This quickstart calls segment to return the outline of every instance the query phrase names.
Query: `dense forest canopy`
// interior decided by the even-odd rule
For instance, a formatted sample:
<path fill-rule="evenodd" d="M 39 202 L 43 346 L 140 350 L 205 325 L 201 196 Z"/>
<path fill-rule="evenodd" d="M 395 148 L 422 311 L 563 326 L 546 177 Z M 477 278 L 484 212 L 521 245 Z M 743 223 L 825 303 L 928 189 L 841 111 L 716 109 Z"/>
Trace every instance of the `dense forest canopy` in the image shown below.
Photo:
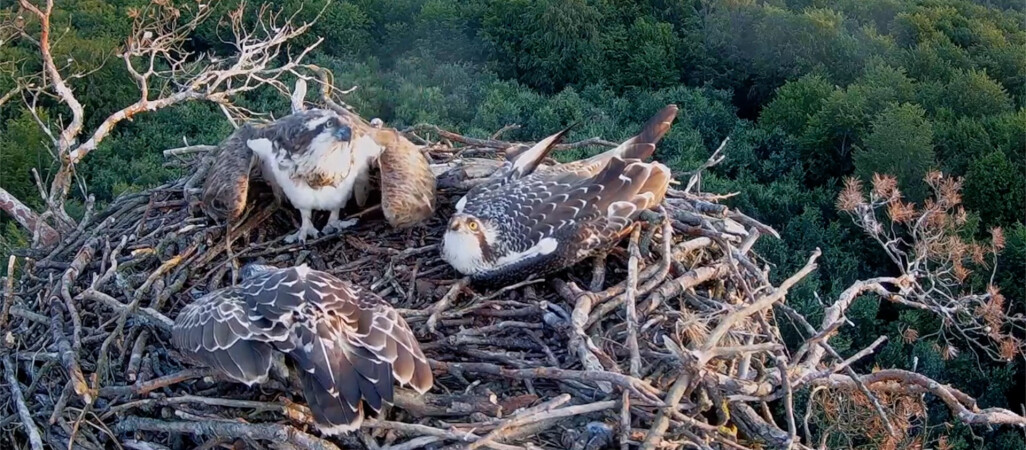
<path fill-rule="evenodd" d="M 965 238 L 989 239 L 991 229 L 1002 228 L 1007 242 L 995 281 L 1009 302 L 1009 314 L 1026 313 L 1026 29 L 1026 8 L 1021 1 L 900 0 L 646 0 L 361 0 L 333 2 L 287 0 L 278 5 L 302 21 L 321 16 L 297 46 L 324 39 L 309 60 L 332 71 L 337 84 L 359 86 L 343 99 L 365 117 L 379 117 L 396 128 L 427 123 L 482 139 L 509 123 L 521 125 L 503 137 L 512 140 L 535 140 L 580 120 L 570 139 L 600 136 L 613 142 L 628 137 L 654 111 L 670 102 L 681 106 L 678 121 L 657 149 L 657 157 L 681 173 L 698 167 L 726 136 L 731 138 L 725 162 L 703 178 L 706 191 L 738 193 L 726 203 L 780 230 L 782 240 L 762 239 L 756 248 L 781 278 L 800 268 L 814 248 L 822 248 L 821 268 L 793 290 L 787 302 L 811 318 L 855 280 L 879 275 L 890 266 L 874 242 L 834 207 L 845 176 L 870 180 L 874 173 L 894 174 L 907 200 L 922 204 L 929 191 L 923 178 L 933 169 L 964 180 L 963 201 L 967 211 Z M 912 369 L 965 391 L 985 405 L 1022 411 L 1026 390 L 1023 357 L 998 362 L 970 350 L 973 344 L 945 334 L 935 316 L 872 300 L 858 303 L 848 312 L 855 326 L 843 328 L 838 352 L 865 347 L 881 334 L 891 337 L 877 355 L 857 363 L 865 367 Z M 218 107 L 208 103 L 189 103 L 125 121 L 78 168 L 79 179 L 100 206 L 121 194 L 151 187 L 181 174 L 165 166 L 161 150 L 189 143 L 216 144 L 233 130 Z M 115 54 L 143 0 L 68 0 L 56 2 L 54 55 L 68 73 L 77 73 L 75 94 L 84 103 L 87 130 L 138 97 L 138 90 Z M 35 47 L 15 33 L 0 32 L 0 186 L 29 205 L 41 205 L 32 169 L 46 182 L 55 170 L 50 141 L 16 89 L 19 78 L 40 70 Z M 936 404 L 914 433 L 920 444 L 932 447 L 1026 449 L 1021 431 L 971 429 L 952 420 L 944 406 Z M 275 92 L 253 91 L 242 100 L 249 110 L 282 115 L 288 102 Z M 190 39 L 191 50 L 230 53 L 212 26 L 199 28 Z M 15 222 L 3 216 L 0 253 L 7 254 L 29 241 Z M 41 98 L 33 107 L 42 121 L 68 121 L 67 110 L 51 98 Z M 25 21 L 15 5 L 0 9 L 0 22 Z M 84 197 L 76 190 L 72 214 L 81 213 Z M 987 273 L 969 275 L 972 284 L 985 287 Z M 225 0 L 208 6 L 226 12 L 236 4 Z M 559 158 L 579 158 L 583 152 L 559 152 Z"/>

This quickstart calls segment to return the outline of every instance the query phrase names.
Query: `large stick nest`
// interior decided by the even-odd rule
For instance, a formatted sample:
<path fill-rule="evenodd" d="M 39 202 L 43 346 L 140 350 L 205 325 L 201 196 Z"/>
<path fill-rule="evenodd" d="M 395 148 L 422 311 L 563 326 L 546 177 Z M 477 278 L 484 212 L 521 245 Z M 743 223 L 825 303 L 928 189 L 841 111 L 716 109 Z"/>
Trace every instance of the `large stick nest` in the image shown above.
<path fill-rule="evenodd" d="M 252 189 L 249 210 L 231 231 L 207 218 L 196 207 L 195 190 L 212 155 L 183 160 L 195 175 L 140 193 L 121 196 L 105 210 L 90 216 L 55 249 L 19 258 L 18 279 L 11 278 L 0 323 L 6 339 L 5 376 L 13 388 L 0 393 L 12 411 L 26 411 L 3 418 L 3 439 L 69 449 L 69 441 L 82 448 L 210 448 L 234 442 L 242 448 L 284 447 L 355 448 L 465 445 L 472 448 L 597 448 L 624 440 L 652 447 L 677 447 L 688 441 L 703 447 L 739 448 L 757 442 L 780 445 L 789 439 L 786 426 L 774 426 L 747 404 L 791 394 L 778 383 L 745 383 L 779 373 L 773 366 L 782 350 L 770 306 L 790 286 L 772 287 L 750 251 L 756 238 L 773 230 L 696 192 L 672 191 L 662 210 L 645 214 L 634 233 L 598 263 L 585 262 L 560 274 L 489 291 L 469 286 L 438 257 L 437 245 L 454 202 L 476 181 L 497 167 L 502 145 L 490 140 L 455 146 L 443 141 L 428 148 L 439 177 L 439 211 L 425 226 L 402 232 L 389 228 L 377 211 L 363 213 L 358 227 L 298 245 L 285 245 L 282 238 L 297 227 L 298 214 L 289 206 L 275 206 L 267 190 Z M 298 388 L 285 376 L 252 390 L 185 361 L 169 343 L 169 324 L 181 308 L 203 294 L 233 283 L 241 264 L 252 262 L 286 266 L 304 263 L 376 291 L 399 309 L 416 333 L 437 377 L 434 388 L 424 397 L 399 390 L 394 407 L 367 421 L 362 431 L 335 441 L 317 437 Z M 22 423 L 27 413 L 40 428 Z"/>

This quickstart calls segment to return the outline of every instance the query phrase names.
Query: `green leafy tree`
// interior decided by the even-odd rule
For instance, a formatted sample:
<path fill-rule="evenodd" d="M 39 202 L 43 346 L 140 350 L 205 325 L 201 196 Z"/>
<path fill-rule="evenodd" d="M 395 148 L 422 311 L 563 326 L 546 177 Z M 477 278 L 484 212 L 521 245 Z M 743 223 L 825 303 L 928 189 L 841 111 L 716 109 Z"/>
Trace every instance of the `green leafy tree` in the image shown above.
<path fill-rule="evenodd" d="M 759 118 L 760 125 L 767 129 L 778 128 L 789 135 L 796 136 L 803 134 L 813 113 L 820 110 L 824 101 L 834 90 L 834 86 L 821 75 L 811 74 L 802 77 L 795 81 L 788 82 L 778 89 L 774 98 L 763 110 Z"/>
<path fill-rule="evenodd" d="M 517 0 L 501 0 L 491 2 L 482 22 L 482 35 L 489 45 L 491 55 L 490 60 L 500 75 L 519 80 L 531 87 L 547 93 L 552 93 L 571 83 L 585 83 L 595 80 L 601 55 L 600 32 L 603 18 L 600 11 L 583 0 L 545 0 L 539 1 Z"/>
<path fill-rule="evenodd" d="M 964 197 L 966 206 L 979 213 L 984 223 L 995 225 L 1009 225 L 1017 222 L 1026 222 L 1026 212 L 1023 207 L 1026 203 L 1026 178 L 1021 170 L 1009 161 L 1005 154 L 999 151 L 994 151 L 972 162 L 966 176 Z"/>
<path fill-rule="evenodd" d="M 874 173 L 894 175 L 903 189 L 905 197 L 915 202 L 921 202 L 925 197 L 925 186 L 922 181 L 928 170 L 934 165 L 933 138 L 932 125 L 925 116 L 925 111 L 917 105 L 905 103 L 887 108 L 872 120 L 871 131 L 865 139 L 863 145 L 854 152 L 855 173 L 864 180 L 870 181 Z"/>

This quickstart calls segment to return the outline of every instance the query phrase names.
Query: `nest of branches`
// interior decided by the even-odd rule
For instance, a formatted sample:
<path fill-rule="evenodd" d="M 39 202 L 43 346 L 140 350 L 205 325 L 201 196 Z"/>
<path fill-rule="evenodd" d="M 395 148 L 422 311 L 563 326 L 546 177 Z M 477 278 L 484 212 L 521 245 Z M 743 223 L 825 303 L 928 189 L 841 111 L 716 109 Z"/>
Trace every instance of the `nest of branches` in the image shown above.
<path fill-rule="evenodd" d="M 256 114 L 232 104 L 231 98 L 265 85 L 287 94 L 286 75 L 312 80 L 319 73 L 323 101 L 333 108 L 330 73 L 302 61 L 321 40 L 293 53 L 287 44 L 311 27 L 264 6 L 251 24 L 244 3 L 221 20 L 236 53 L 223 58 L 186 51 L 189 36 L 214 10 L 159 0 L 131 13 L 132 31 L 118 54 L 139 90 L 140 98 L 107 117 L 93 130 L 84 130 L 86 112 L 69 85 L 81 76 L 55 63 L 50 46 L 50 18 L 55 2 L 18 1 L 25 16 L 39 22 L 36 30 L 20 19 L 0 25 L 0 34 L 24 37 L 39 48 L 39 72 L 15 76 L 17 85 L 0 103 L 19 94 L 53 143 L 60 167 L 43 196 L 46 209 L 37 213 L 0 187 L 0 208 L 33 234 L 34 247 L 10 257 L 0 313 L 2 383 L 0 393 L 0 442 L 7 448 L 381 448 L 568 448 L 579 450 L 608 447 L 731 449 L 826 447 L 835 433 L 864 433 L 882 449 L 916 444 L 909 436 L 925 414 L 924 393 L 941 401 L 956 419 L 972 425 L 1026 425 L 1025 417 L 1003 409 L 981 409 L 970 396 L 912 371 L 886 369 L 860 375 L 851 366 L 883 344 L 885 337 L 850 355 L 840 355 L 830 344 L 855 299 L 863 294 L 940 316 L 946 355 L 957 353 L 957 344 L 972 342 L 994 360 L 1022 356 L 1026 318 L 1007 315 L 1008 305 L 994 286 L 977 295 L 962 289 L 971 264 L 984 267 L 1004 243 L 999 229 L 988 247 L 959 239 L 958 185 L 932 174 L 927 180 L 938 198 L 920 208 L 902 201 L 892 178 L 876 178 L 868 200 L 857 183 L 849 183 L 838 202 L 894 262 L 897 275 L 858 281 L 840 295 L 814 324 L 785 304 L 787 291 L 815 269 L 816 251 L 802 269 L 775 285 L 752 249 L 758 239 L 777 237 L 772 229 L 718 202 L 725 197 L 698 193 L 701 171 L 723 159 L 719 150 L 680 187 L 670 192 L 661 209 L 644 214 L 632 234 L 606 255 L 552 276 L 487 291 L 467 284 L 438 257 L 437 245 L 455 200 L 498 167 L 502 151 L 512 145 L 497 139 L 472 139 L 425 124 L 406 131 L 413 140 L 424 131 L 438 140 L 427 147 L 439 180 L 439 211 L 425 226 L 407 231 L 390 230 L 377 211 L 362 211 L 359 226 L 300 245 L 287 245 L 282 238 L 297 227 L 298 213 L 274 204 L 268 192 L 251 188 L 251 207 L 236 226 L 219 226 L 200 213 L 195 196 L 210 164 L 212 145 L 166 150 L 165 155 L 189 166 L 190 176 L 145 192 L 122 196 L 102 211 L 93 211 L 90 197 L 82 220 L 71 218 L 64 209 L 77 164 L 122 122 L 143 113 L 191 101 L 215 102 L 231 121 Z M 285 373 L 252 390 L 184 360 L 169 343 L 169 328 L 181 308 L 201 295 L 237 281 L 240 265 L 251 262 L 285 266 L 304 263 L 375 291 L 396 307 L 415 331 L 435 373 L 435 387 L 425 396 L 397 390 L 394 405 L 345 438 L 319 438 L 293 380 Z M 53 97 L 70 110 L 71 121 L 54 134 L 37 113 L 36 100 Z M 796 328 L 804 340 L 785 346 L 780 331 L 785 326 Z M 805 411 L 795 411 L 794 393 L 808 392 Z M 557 148 L 612 145 L 594 138 Z M 302 106 L 305 90 L 298 82 L 292 106 Z M 920 331 L 908 329 L 904 339 L 916 340 Z"/>
<path fill-rule="evenodd" d="M 902 437 L 925 391 L 939 396 L 964 422 L 1023 424 L 1023 418 L 1005 410 L 980 410 L 967 395 L 911 372 L 884 370 L 861 376 L 850 368 L 854 361 L 872 352 L 884 339 L 845 359 L 827 341 L 844 322 L 843 311 L 858 294 L 884 288 L 879 284 L 854 285 L 816 326 L 783 303 L 788 290 L 815 269 L 816 251 L 805 267 L 776 286 L 751 248 L 761 236 L 776 237 L 774 230 L 717 202 L 721 197 L 697 193 L 700 170 L 721 160 L 720 150 L 678 190 L 671 190 L 661 210 L 645 213 L 630 236 L 605 256 L 555 275 L 487 291 L 468 284 L 439 258 L 437 247 L 455 200 L 497 167 L 506 141 L 473 139 L 433 128 L 441 142 L 427 147 L 439 180 L 439 211 L 426 225 L 407 231 L 391 230 L 373 209 L 359 213 L 359 226 L 300 245 L 282 241 L 299 218 L 293 209 L 275 205 L 267 191 L 252 189 L 249 211 L 231 229 L 215 224 L 198 210 L 195 193 L 211 160 L 206 147 L 165 152 L 191 167 L 191 176 L 142 193 L 122 196 L 102 212 L 90 214 L 55 249 L 26 252 L 7 283 L 0 324 L 7 350 L 2 359 L 6 388 L 0 394 L 9 414 L 2 418 L 3 440 L 30 444 L 34 448 L 241 448 L 566 448 L 781 448 L 813 446 L 809 412 L 794 412 L 793 392 L 810 387 L 824 399 L 855 398 L 858 409 L 896 439 Z M 180 309 L 203 294 L 236 282 L 239 267 L 248 261 L 281 266 L 305 264 L 376 291 L 400 311 L 415 332 L 435 372 L 436 384 L 427 395 L 397 390 L 395 406 L 366 421 L 362 430 L 337 440 L 318 437 L 296 383 L 283 375 L 252 389 L 184 360 L 169 343 L 170 325 Z M 798 349 L 785 347 L 778 328 L 785 320 L 799 326 L 809 339 Z M 839 407 L 824 400 L 826 416 Z M 895 414 L 896 403 L 908 414 Z"/>

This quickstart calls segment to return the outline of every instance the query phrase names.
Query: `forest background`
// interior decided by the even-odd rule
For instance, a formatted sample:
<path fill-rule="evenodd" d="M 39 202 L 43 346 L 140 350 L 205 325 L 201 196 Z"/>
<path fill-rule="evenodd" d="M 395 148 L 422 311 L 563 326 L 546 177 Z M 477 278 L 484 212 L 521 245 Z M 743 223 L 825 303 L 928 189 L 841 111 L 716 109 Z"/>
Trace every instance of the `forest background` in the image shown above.
<path fill-rule="evenodd" d="M 727 135 L 731 138 L 726 160 L 703 178 L 704 191 L 738 194 L 725 202 L 780 230 L 781 240 L 761 239 L 757 248 L 778 278 L 798 270 L 815 247 L 824 250 L 819 269 L 792 291 L 787 302 L 811 319 L 853 281 L 886 274 L 891 265 L 877 245 L 834 206 L 846 175 L 869 180 L 873 173 L 894 174 L 908 200 L 922 204 L 928 193 L 923 177 L 932 168 L 963 179 L 963 202 L 968 213 L 966 238 L 989 239 L 991 228 L 1002 227 L 1007 242 L 995 281 L 1009 302 L 1009 314 L 1026 313 L 1026 5 L 1020 0 L 837 0 L 643 0 L 337 0 L 326 8 L 301 45 L 325 38 L 309 61 L 333 71 L 336 84 L 360 86 L 343 99 L 365 117 L 378 117 L 398 128 L 426 122 L 473 137 L 486 137 L 508 124 L 520 124 L 503 138 L 530 142 L 580 120 L 570 139 L 598 136 L 614 142 L 632 135 L 650 114 L 669 102 L 681 106 L 677 121 L 655 156 L 679 172 L 697 168 Z M 852 323 L 832 342 L 840 353 L 865 347 L 881 334 L 891 337 L 878 353 L 857 363 L 863 368 L 910 368 L 976 397 L 982 406 L 998 406 L 1021 412 L 1026 405 L 1026 372 L 1022 355 L 1011 361 L 993 361 L 971 350 L 971 343 L 943 338 L 935 315 L 895 307 L 874 297 L 857 302 L 848 312 Z M 141 191 L 183 174 L 166 163 L 161 150 L 188 144 L 216 144 L 233 130 L 221 111 L 210 103 L 189 103 L 124 122 L 77 169 L 100 208 L 122 193 Z M 63 30 L 54 47 L 55 58 L 81 74 L 75 93 L 86 111 L 85 128 L 92 129 L 113 111 L 139 98 L 135 84 L 113 55 L 131 27 L 130 13 L 149 2 L 138 0 L 59 0 L 53 22 Z M 0 103 L 0 186 L 35 208 L 42 204 L 30 170 L 36 168 L 45 183 L 56 168 L 49 141 L 18 95 Z M 930 416 L 914 429 L 930 449 L 942 440 L 951 448 L 1026 449 L 1021 430 L 972 430 L 955 422 L 942 404 L 932 399 Z M 19 74 L 38 72 L 36 47 L 17 40 L 0 43 L 0 95 L 11 91 Z M 241 102 L 251 110 L 284 114 L 287 100 L 269 90 L 251 92 Z M 0 256 L 26 245 L 28 237 L 10 217 L 0 217 Z M 216 54 L 229 52 L 212 23 L 193 34 L 192 49 Z M 325 1 L 284 0 L 278 6 L 308 21 L 319 15 Z M 53 101 L 36 105 L 42 119 L 57 122 L 67 113 Z M 2 2 L 0 21 L 18 20 L 14 2 Z M 68 210 L 81 214 L 84 195 L 76 191 Z M 238 4 L 231 0 L 209 5 L 227 12 Z M 987 285 L 986 273 L 969 275 L 977 287 Z M 558 158 L 575 159 L 584 153 L 562 152 Z"/>

